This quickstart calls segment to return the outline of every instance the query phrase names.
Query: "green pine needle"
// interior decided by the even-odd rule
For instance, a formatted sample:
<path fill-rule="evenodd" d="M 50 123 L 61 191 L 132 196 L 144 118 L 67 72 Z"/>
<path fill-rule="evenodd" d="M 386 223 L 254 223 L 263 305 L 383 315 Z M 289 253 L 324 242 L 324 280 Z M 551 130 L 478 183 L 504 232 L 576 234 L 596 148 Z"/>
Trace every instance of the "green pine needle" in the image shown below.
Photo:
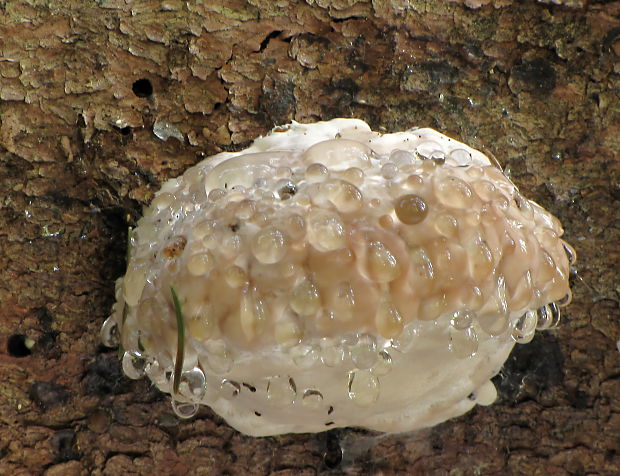
<path fill-rule="evenodd" d="M 180 385 L 180 380 L 183 367 L 184 355 L 184 342 L 185 338 L 184 319 L 180 302 L 174 287 L 171 285 L 170 287 L 176 315 L 177 327 L 177 354 L 174 368 L 173 383 L 173 393 L 177 393 Z"/>

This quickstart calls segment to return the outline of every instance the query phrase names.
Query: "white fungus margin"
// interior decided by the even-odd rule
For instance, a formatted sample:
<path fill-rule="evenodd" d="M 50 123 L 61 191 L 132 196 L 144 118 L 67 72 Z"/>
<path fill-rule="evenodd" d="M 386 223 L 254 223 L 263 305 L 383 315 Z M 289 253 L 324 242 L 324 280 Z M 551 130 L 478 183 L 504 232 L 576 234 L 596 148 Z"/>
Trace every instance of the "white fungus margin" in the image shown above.
<path fill-rule="evenodd" d="M 490 380 L 500 369 L 515 344 L 531 341 L 535 331 L 558 324 L 560 306 L 570 302 L 568 275 L 575 251 L 560 238 L 563 231 L 557 219 L 523 195 L 484 154 L 428 128 L 390 134 L 374 133 L 363 120 L 337 119 L 324 122 L 279 126 L 243 151 L 212 156 L 163 185 L 131 234 L 127 274 L 116 282 L 116 305 L 101 331 L 104 344 L 123 346 L 123 369 L 131 379 L 147 375 L 158 388 L 173 395 L 173 407 L 179 416 L 193 416 L 201 403 L 209 406 L 239 432 L 259 436 L 296 432 L 315 432 L 352 425 L 387 432 L 400 432 L 431 426 L 464 413 L 477 404 L 491 404 L 497 395 Z M 175 307 L 171 286 L 179 299 Z"/>

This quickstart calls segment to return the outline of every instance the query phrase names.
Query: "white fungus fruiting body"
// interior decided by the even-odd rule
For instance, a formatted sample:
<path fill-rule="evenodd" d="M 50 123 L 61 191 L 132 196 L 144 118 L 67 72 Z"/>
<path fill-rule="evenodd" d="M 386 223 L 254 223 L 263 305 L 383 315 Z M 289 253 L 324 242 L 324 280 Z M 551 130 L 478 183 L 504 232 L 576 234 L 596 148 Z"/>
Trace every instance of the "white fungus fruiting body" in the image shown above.
<path fill-rule="evenodd" d="M 431 426 L 495 399 L 495 388 L 489 379 L 497 373 L 516 342 L 529 342 L 535 330 L 556 324 L 559 304 L 570 301 L 568 277 L 573 251 L 561 238 L 560 222 L 534 202 L 528 201 L 486 156 L 429 128 L 391 134 L 375 133 L 360 119 L 336 119 L 325 122 L 280 126 L 242 152 L 218 154 L 189 169 L 185 174 L 164 184 L 132 234 L 127 274 L 117 282 L 117 304 L 102 330 L 104 342 L 124 348 L 123 369 L 133 379 L 146 374 L 162 391 L 173 393 L 173 406 L 179 415 L 192 416 L 200 404 L 207 404 L 237 430 L 252 435 L 323 431 L 334 427 L 357 426 L 391 433 Z M 182 314 L 183 335 L 179 337 L 177 310 Z M 173 305 L 171 285 L 180 299 L 178 309 Z"/>

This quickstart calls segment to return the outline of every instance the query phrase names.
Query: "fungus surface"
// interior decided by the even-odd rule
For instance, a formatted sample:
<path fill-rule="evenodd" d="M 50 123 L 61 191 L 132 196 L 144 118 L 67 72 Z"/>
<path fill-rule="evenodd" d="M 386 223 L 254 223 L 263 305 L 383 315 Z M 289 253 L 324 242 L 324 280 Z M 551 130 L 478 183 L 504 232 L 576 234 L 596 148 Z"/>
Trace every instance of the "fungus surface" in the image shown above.
<path fill-rule="evenodd" d="M 210 407 L 238 431 L 257 436 L 296 432 L 316 432 L 336 427 L 355 426 L 387 432 L 400 432 L 433 425 L 462 414 L 477 404 L 491 404 L 496 394 L 490 379 L 499 371 L 515 343 L 527 343 L 537 330 L 558 324 L 559 308 L 570 300 L 568 273 L 575 251 L 561 239 L 561 223 L 539 205 L 523 197 L 512 182 L 481 153 L 428 128 L 390 134 L 374 133 L 363 120 L 336 119 L 325 122 L 279 126 L 244 151 L 214 155 L 164 184 L 131 234 L 127 274 L 116 282 L 116 303 L 101 332 L 105 345 L 121 347 L 123 371 L 131 378 L 149 377 L 158 388 L 170 394 L 177 415 L 191 417 L 202 403 Z"/>

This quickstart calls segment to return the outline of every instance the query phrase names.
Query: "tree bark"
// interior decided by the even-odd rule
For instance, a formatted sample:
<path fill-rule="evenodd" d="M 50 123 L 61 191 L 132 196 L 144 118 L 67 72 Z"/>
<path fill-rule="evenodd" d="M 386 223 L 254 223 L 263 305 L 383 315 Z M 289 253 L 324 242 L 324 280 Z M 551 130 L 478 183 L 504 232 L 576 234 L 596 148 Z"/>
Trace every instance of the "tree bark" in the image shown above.
<path fill-rule="evenodd" d="M 217 0 L 201 2 L 174 0 L 66 0 L 0 0 L 0 452 L 0 475 L 305 474 L 620 474 L 620 310 L 619 306 L 620 224 L 620 2 L 476 0 L 441 2 L 417 0 Z M 162 183 L 214 152 L 239 149 L 277 124 L 328 119 L 341 116 L 363 118 L 376 130 L 393 131 L 428 125 L 495 156 L 528 198 L 535 200 L 560 218 L 579 256 L 573 281 L 574 299 L 558 329 L 538 334 L 532 343 L 517 348 L 496 380 L 499 402 L 417 434 L 384 437 L 356 429 L 252 439 L 236 432 L 206 407 L 190 422 L 174 418 L 167 398 L 145 382 L 123 378 L 115 352 L 99 345 L 99 329 L 113 303 L 114 280 L 123 273 L 127 230 Z"/>

